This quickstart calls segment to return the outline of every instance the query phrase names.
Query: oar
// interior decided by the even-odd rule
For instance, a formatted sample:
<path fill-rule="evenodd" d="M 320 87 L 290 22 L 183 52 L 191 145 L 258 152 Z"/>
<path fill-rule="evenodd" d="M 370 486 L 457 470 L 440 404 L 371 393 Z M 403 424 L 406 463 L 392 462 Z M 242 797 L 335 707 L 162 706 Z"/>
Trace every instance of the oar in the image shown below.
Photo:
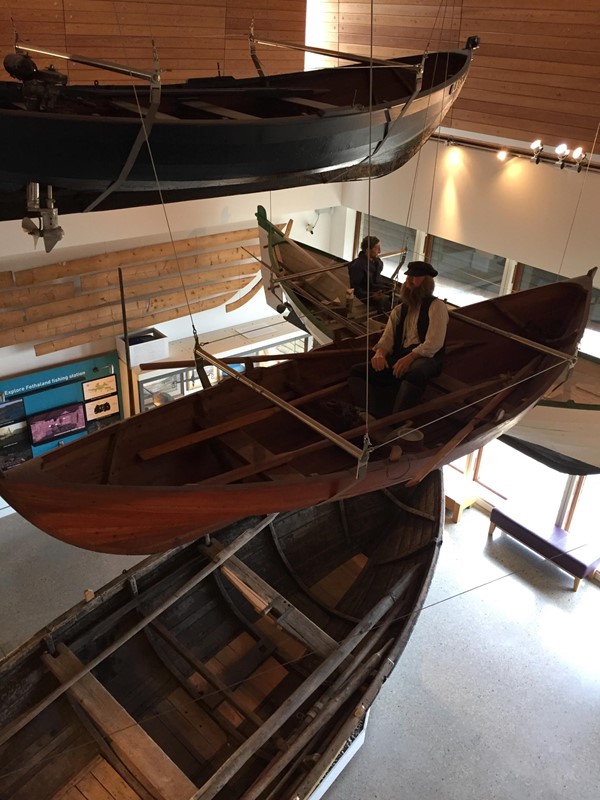
<path fill-rule="evenodd" d="M 251 365 L 255 363 L 275 361 L 309 361 L 322 358 L 328 358 L 332 356 L 342 356 L 354 353 L 358 356 L 364 357 L 364 342 L 362 347 L 353 347 L 333 349 L 319 348 L 307 352 L 287 353 L 264 355 L 236 356 L 221 357 L 220 361 L 226 364 L 240 364 Z M 142 363 L 138 366 L 142 371 L 177 368 L 194 368 L 196 363 L 194 359 L 175 360 Z"/>
<path fill-rule="evenodd" d="M 189 800 L 211 800 L 227 785 L 230 780 L 264 743 L 268 741 L 283 724 L 313 693 L 355 649 L 366 636 L 377 624 L 381 618 L 397 601 L 413 577 L 413 569 L 398 581 L 389 593 L 380 600 L 343 641 L 337 650 L 324 660 L 302 685 L 297 688 L 265 722 L 262 727 L 253 733 L 215 772 L 212 776 Z"/>

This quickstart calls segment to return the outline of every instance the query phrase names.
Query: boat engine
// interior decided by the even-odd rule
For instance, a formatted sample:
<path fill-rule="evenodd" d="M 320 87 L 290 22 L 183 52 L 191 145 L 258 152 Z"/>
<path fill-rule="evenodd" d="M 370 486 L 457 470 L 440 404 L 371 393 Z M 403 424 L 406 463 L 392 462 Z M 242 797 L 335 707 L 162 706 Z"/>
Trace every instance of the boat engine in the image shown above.
<path fill-rule="evenodd" d="M 53 110 L 60 95 L 62 87 L 68 83 L 68 77 L 58 71 L 51 65 L 45 69 L 39 69 L 31 57 L 24 54 L 15 53 L 6 55 L 3 62 L 6 71 L 14 78 L 21 81 L 23 96 L 27 110 L 34 111 L 49 111 Z"/>

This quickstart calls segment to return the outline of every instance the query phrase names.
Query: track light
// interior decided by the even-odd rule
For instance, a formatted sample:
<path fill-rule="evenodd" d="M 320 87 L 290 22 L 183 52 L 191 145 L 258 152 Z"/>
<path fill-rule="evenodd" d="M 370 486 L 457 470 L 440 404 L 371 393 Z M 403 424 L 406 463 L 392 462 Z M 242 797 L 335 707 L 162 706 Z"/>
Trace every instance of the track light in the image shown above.
<path fill-rule="evenodd" d="M 508 158 L 509 154 L 507 150 L 505 149 L 501 149 L 497 154 L 497 159 L 502 162 L 505 162 Z"/>
<path fill-rule="evenodd" d="M 565 143 L 562 143 L 555 148 L 555 152 L 558 158 L 557 162 L 557 166 L 561 169 L 563 169 L 565 165 L 565 159 L 569 156 L 570 151 Z"/>
<path fill-rule="evenodd" d="M 587 154 L 583 150 L 583 148 L 579 146 L 574 150 L 572 154 L 572 158 L 576 164 L 578 174 L 581 170 L 587 158 Z"/>
<path fill-rule="evenodd" d="M 532 161 L 539 165 L 541 158 L 541 154 L 543 151 L 543 145 L 540 139 L 536 139 L 536 140 L 532 142 L 530 146 L 533 152 Z"/>

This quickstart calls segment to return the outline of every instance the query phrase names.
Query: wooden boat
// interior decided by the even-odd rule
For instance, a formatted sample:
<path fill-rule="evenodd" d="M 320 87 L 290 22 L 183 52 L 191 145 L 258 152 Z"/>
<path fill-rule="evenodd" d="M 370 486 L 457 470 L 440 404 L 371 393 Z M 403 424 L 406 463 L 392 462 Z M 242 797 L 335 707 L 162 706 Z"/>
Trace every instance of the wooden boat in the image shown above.
<path fill-rule="evenodd" d="M 552 387 L 543 397 L 515 426 L 503 440 L 525 453 L 553 468 L 571 475 L 595 474 L 600 472 L 600 360 L 580 353 L 576 363 L 556 386 Z"/>
<path fill-rule="evenodd" d="M 346 380 L 350 367 L 367 359 L 369 343 L 366 338 L 350 339 L 303 354 L 293 354 L 276 366 L 249 367 L 243 375 L 201 350 L 206 361 L 229 371 L 232 379 L 121 422 L 17 466 L 0 475 L 0 492 L 8 504 L 39 528 L 71 544 L 98 551 L 130 554 L 159 552 L 198 537 L 202 533 L 244 517 L 311 506 L 423 478 L 428 472 L 479 448 L 510 429 L 554 383 L 568 361 L 574 358 L 588 318 L 594 271 L 585 276 L 488 300 L 451 312 L 443 373 L 429 384 L 419 408 L 386 416 L 364 425 L 355 425 L 330 407 L 329 401 L 349 402 Z M 402 442 L 404 452 L 393 462 L 389 457 L 395 427 L 409 419 L 423 432 L 422 442 Z M 270 359 L 264 356 L 247 359 L 247 364 Z"/>
<path fill-rule="evenodd" d="M 313 337 L 318 344 L 325 344 L 342 339 L 382 330 L 387 320 L 387 315 L 379 314 L 356 297 L 350 286 L 347 261 L 306 244 L 296 242 L 289 236 L 291 224 L 284 231 L 269 221 L 264 207 L 259 206 L 256 214 L 259 233 L 262 281 L 267 303 L 290 321 L 303 326 Z M 400 285 L 389 279 L 390 291 Z M 289 307 L 293 313 L 291 317 L 287 316 Z"/>
<path fill-rule="evenodd" d="M 222 76 L 163 86 L 150 73 L 143 75 L 151 80 L 150 87 L 132 87 L 111 85 L 65 86 L 54 71 L 38 69 L 27 53 L 39 53 L 94 64 L 91 60 L 18 46 L 18 53 L 5 58 L 6 67 L 20 82 L 0 82 L 0 147 L 12 155 L 0 165 L 0 219 L 19 217 L 28 183 L 52 185 L 54 201 L 62 213 L 159 203 L 157 176 L 164 201 L 182 200 L 366 178 L 387 174 L 408 161 L 436 129 L 457 98 L 465 80 L 478 39 L 472 36 L 464 49 L 371 62 L 366 57 L 337 54 L 360 63 L 344 67 L 243 79 Z M 144 114 L 150 148 L 145 146 L 138 100 Z M 130 74 L 126 66 L 97 64 Z"/>
<path fill-rule="evenodd" d="M 207 543 L 195 543 L 149 559 L 116 579 L 87 603 L 80 603 L 0 663 L 0 797 L 12 800 L 139 800 L 211 800 L 243 800 L 291 797 L 319 799 L 341 762 L 363 737 L 366 714 L 403 651 L 424 602 L 441 544 L 443 497 L 441 473 L 438 469 L 414 489 L 400 487 L 284 515 L 244 521 L 221 531 Z"/>

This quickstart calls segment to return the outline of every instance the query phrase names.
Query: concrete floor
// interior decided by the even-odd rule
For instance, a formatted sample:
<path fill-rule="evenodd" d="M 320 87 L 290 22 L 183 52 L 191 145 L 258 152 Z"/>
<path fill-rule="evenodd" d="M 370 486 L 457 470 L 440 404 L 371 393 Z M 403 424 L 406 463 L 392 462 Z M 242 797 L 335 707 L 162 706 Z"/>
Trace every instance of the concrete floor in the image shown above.
<path fill-rule="evenodd" d="M 552 800 L 574 796 L 579 800 L 600 800 L 600 638 L 599 634 L 600 586 L 585 580 L 577 593 L 571 591 L 572 579 L 500 532 L 487 542 L 488 519 L 476 509 L 467 510 L 458 526 L 449 523 L 428 600 L 401 660 L 376 701 L 367 731 L 366 743 L 326 795 L 326 800 L 484 800 Z M 80 599 L 85 588 L 97 589 L 139 559 L 102 555 L 72 548 L 45 535 L 16 515 L 0 518 L 0 653 L 6 654 Z"/>

